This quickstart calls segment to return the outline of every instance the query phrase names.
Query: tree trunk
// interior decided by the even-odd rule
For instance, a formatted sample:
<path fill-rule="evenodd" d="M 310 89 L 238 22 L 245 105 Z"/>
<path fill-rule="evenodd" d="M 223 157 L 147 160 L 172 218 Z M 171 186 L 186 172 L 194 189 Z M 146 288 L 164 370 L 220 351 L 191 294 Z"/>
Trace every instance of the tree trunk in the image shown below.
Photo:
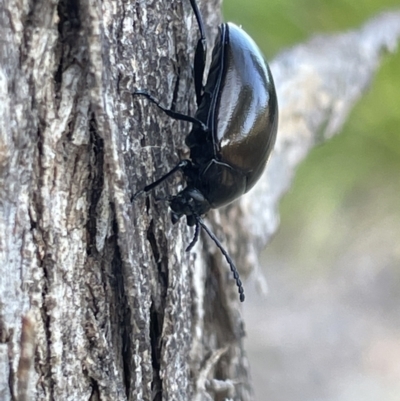
<path fill-rule="evenodd" d="M 183 220 L 172 226 L 165 197 L 176 191 L 183 177 L 173 177 L 153 193 L 131 202 L 132 194 L 167 171 L 188 154 L 184 142 L 190 124 L 171 120 L 148 102 L 131 94 L 137 89 L 145 89 L 161 101 L 163 105 L 193 116 L 195 109 L 192 67 L 198 29 L 189 2 L 175 0 L 146 2 L 42 0 L 34 2 L 1 1 L 0 6 L 0 324 L 0 400 L 200 400 L 252 400 L 247 361 L 243 347 L 244 329 L 237 292 L 228 267 L 213 243 L 202 237 L 192 252 L 184 252 L 194 233 Z M 304 112 L 310 118 L 320 111 L 319 119 L 310 121 L 301 144 L 284 121 L 271 167 L 254 194 L 220 211 L 210 212 L 208 223 L 236 260 L 244 277 L 256 266 L 255 256 L 277 226 L 276 204 L 293 175 L 294 167 L 311 147 L 316 138 L 336 132 L 378 65 L 379 50 L 400 35 L 396 28 L 389 28 L 385 15 L 380 23 L 391 35 L 374 40 L 367 57 L 363 78 L 352 80 L 346 88 L 356 88 L 338 110 L 329 107 L 347 96 L 325 87 L 323 104 L 294 107 L 285 86 L 300 75 L 291 72 L 285 57 L 295 57 L 294 50 L 274 63 L 281 104 L 281 121 Z M 218 0 L 200 2 L 211 45 L 220 19 Z M 338 76 L 363 51 L 357 37 L 353 47 L 360 50 L 332 72 Z M 314 81 L 314 96 L 328 77 Z M 400 26 L 396 13 L 390 21 Z M 317 51 L 309 57 L 313 65 Z M 256 210 L 267 202 L 267 210 Z M 303 98 L 311 93 L 305 88 Z"/>

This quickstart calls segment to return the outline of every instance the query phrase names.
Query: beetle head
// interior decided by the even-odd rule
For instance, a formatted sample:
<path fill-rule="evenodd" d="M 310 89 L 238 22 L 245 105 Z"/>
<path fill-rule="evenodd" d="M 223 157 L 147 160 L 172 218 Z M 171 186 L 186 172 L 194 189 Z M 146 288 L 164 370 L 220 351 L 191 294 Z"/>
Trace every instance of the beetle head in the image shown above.
<path fill-rule="evenodd" d="M 190 227 L 196 224 L 196 217 L 200 216 L 206 213 L 211 207 L 208 201 L 204 196 L 198 189 L 191 187 L 187 187 L 176 195 L 170 200 L 171 216 L 171 220 L 174 225 L 183 215 L 187 215 L 187 223 Z"/>

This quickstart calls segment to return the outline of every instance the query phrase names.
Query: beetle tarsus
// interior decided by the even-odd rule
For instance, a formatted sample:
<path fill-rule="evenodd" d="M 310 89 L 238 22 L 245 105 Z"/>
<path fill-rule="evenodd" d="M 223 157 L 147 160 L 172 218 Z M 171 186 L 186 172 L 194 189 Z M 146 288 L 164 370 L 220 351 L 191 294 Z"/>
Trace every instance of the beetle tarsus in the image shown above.
<path fill-rule="evenodd" d="M 135 201 L 139 196 L 145 192 L 144 190 L 140 190 L 136 192 L 131 198 L 131 203 Z"/>

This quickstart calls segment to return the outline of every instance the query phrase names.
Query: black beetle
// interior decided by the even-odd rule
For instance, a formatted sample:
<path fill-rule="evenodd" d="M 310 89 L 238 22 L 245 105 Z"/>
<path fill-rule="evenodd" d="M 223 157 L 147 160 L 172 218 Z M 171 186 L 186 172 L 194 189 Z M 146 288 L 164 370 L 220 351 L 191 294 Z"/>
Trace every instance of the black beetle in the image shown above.
<path fill-rule="evenodd" d="M 151 190 L 180 169 L 186 178 L 187 186 L 176 195 L 168 198 L 173 224 L 186 214 L 188 226 L 196 226 L 194 238 L 186 250 L 189 251 L 197 241 L 201 227 L 206 231 L 224 255 L 234 275 L 240 296 L 240 301 L 244 301 L 244 290 L 234 263 L 213 233 L 204 224 L 201 217 L 212 208 L 217 208 L 228 204 L 251 189 L 261 175 L 275 143 L 278 121 L 278 108 L 274 82 L 269 68 L 256 44 L 242 29 L 231 23 L 223 23 L 219 29 L 212 55 L 212 60 L 205 87 L 202 85 L 206 59 L 206 43 L 203 23 L 195 0 L 190 0 L 200 31 L 200 37 L 196 49 L 194 64 L 194 80 L 198 110 L 193 118 L 162 107 L 154 98 L 144 91 L 138 91 L 133 94 L 144 96 L 172 118 L 193 123 L 192 129 L 186 138 L 186 144 L 190 150 L 190 160 L 182 160 L 169 172 L 134 195 L 133 200 L 140 194 Z"/>

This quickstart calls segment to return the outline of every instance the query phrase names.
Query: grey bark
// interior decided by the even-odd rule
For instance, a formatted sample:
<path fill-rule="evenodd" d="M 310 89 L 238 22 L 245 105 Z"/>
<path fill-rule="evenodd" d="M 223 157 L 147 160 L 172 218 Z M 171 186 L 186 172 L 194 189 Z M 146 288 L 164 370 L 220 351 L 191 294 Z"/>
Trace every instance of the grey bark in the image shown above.
<path fill-rule="evenodd" d="M 172 226 L 166 203 L 148 195 L 131 204 L 130 195 L 176 164 L 188 152 L 183 143 L 188 124 L 172 121 L 141 99 L 132 99 L 132 90 L 146 89 L 168 106 L 193 115 L 195 108 L 191 78 L 193 51 L 197 38 L 196 24 L 188 2 L 173 1 L 96 2 L 92 0 L 20 2 L 0 2 L 0 394 L 0 400 L 251 400 L 252 394 L 247 361 L 243 347 L 244 328 L 236 288 L 224 260 L 211 242 L 204 237 L 190 254 L 184 251 L 193 233 L 182 221 Z M 381 15 L 357 31 L 337 36 L 321 37 L 282 53 L 272 64 L 278 90 L 281 111 L 278 143 L 267 172 L 253 192 L 223 210 L 210 212 L 207 222 L 232 253 L 244 278 L 257 268 L 257 255 L 278 225 L 277 202 L 289 185 L 296 166 L 313 145 L 337 133 L 350 110 L 374 76 L 383 49 L 393 49 L 400 35 L 400 13 Z M 211 41 L 221 17 L 217 0 L 201 4 Z M 177 176 L 156 191 L 157 198 L 165 197 L 182 182 Z"/>

